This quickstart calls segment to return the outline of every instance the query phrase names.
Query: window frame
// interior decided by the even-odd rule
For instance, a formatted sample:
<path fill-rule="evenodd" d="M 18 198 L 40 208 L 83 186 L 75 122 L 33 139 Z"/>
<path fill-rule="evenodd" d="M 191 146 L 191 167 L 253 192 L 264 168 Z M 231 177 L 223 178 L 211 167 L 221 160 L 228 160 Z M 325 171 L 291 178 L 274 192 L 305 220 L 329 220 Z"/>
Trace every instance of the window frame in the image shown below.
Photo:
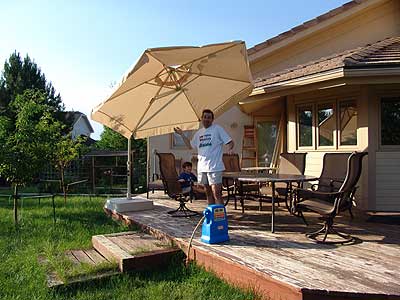
<path fill-rule="evenodd" d="M 349 98 L 345 98 L 340 100 L 337 100 L 337 109 L 338 107 L 337 114 L 337 141 L 338 149 L 348 149 L 352 150 L 354 148 L 358 148 L 359 144 L 359 131 L 358 133 L 359 125 L 359 104 L 356 98 L 350 97 Z M 344 102 L 351 102 L 349 101 L 353 101 L 357 110 L 357 114 L 356 133 L 356 144 L 354 145 L 342 145 L 341 142 L 341 134 L 340 113 L 340 104 Z"/>
<path fill-rule="evenodd" d="M 315 105 L 312 103 L 301 103 L 303 104 L 296 105 L 295 110 L 296 108 L 296 145 L 298 150 L 315 150 L 315 121 Z M 311 146 L 300 146 L 300 138 L 299 140 L 300 134 L 300 133 L 299 110 L 302 108 L 310 108 L 312 113 L 311 134 Z"/>
<path fill-rule="evenodd" d="M 312 150 L 317 151 L 323 151 L 346 150 L 344 151 L 354 150 L 358 149 L 360 140 L 359 137 L 359 105 L 357 97 L 353 96 L 337 96 L 333 97 L 328 97 L 323 100 L 321 99 L 319 100 L 315 99 L 295 104 L 296 132 L 296 149 L 300 151 Z M 341 137 L 339 110 L 341 102 L 354 101 L 357 111 L 357 115 L 356 136 L 357 141 L 355 145 L 341 145 L 340 141 Z M 335 128 L 333 134 L 333 146 L 319 146 L 319 137 L 318 114 L 318 106 L 322 104 L 326 104 L 328 103 L 332 104 L 334 112 L 335 120 Z M 299 111 L 302 108 L 310 108 L 312 111 L 312 146 L 300 146 L 299 141 L 300 134 Z M 395 146 L 398 150 L 400 147 Z"/>
<path fill-rule="evenodd" d="M 400 149 L 400 145 L 383 145 L 382 142 L 382 100 L 385 98 L 399 98 L 400 101 L 400 94 L 384 94 L 386 95 L 381 95 L 380 94 L 378 103 L 379 113 L 378 127 L 379 145 L 379 149 L 385 151 L 399 151 Z"/>
<path fill-rule="evenodd" d="M 170 136 L 170 149 L 173 150 L 189 150 L 191 149 L 187 147 L 186 144 L 182 145 L 183 146 L 175 145 L 174 135 L 177 134 L 173 132 L 169 134 Z M 191 140 L 195 132 L 195 130 L 186 130 L 182 132 L 187 136 L 189 140 Z"/>
<path fill-rule="evenodd" d="M 337 143 L 338 135 L 337 131 L 338 129 L 337 122 L 338 124 L 337 106 L 336 99 L 333 99 L 329 100 L 319 101 L 314 104 L 316 113 L 315 118 L 315 148 L 318 150 L 333 150 L 337 149 Z M 324 146 L 320 146 L 319 143 L 319 122 L 317 114 L 318 114 L 319 110 L 319 106 L 325 104 L 331 104 L 333 109 L 334 123 L 333 135 L 332 140 L 333 138 L 333 145 Z"/>

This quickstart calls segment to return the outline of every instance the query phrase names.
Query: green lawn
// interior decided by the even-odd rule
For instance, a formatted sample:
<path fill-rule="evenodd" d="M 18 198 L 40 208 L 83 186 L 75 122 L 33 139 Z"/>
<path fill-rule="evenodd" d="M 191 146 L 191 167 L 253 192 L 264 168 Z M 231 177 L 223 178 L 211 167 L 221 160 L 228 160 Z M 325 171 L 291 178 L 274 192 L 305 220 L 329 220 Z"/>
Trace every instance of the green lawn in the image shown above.
<path fill-rule="evenodd" d="M 98 282 L 84 283 L 77 287 L 61 289 L 56 291 L 48 291 L 45 282 L 45 269 L 37 262 L 38 255 L 45 255 L 52 261 L 54 268 L 63 268 L 59 255 L 68 249 L 90 248 L 92 235 L 128 230 L 128 228 L 114 222 L 103 213 L 102 206 L 105 198 L 69 198 L 65 207 L 61 197 L 56 197 L 56 208 L 57 224 L 53 225 L 51 199 L 42 199 L 40 206 L 37 200 L 24 199 L 20 214 L 21 219 L 19 230 L 15 230 L 12 219 L 12 201 L 0 197 L 0 299 L 108 299 L 241 299 L 255 299 L 252 292 L 247 293 L 232 287 L 217 278 L 213 275 L 195 266 L 185 268 L 179 260 L 171 264 L 166 270 L 118 275 Z"/>

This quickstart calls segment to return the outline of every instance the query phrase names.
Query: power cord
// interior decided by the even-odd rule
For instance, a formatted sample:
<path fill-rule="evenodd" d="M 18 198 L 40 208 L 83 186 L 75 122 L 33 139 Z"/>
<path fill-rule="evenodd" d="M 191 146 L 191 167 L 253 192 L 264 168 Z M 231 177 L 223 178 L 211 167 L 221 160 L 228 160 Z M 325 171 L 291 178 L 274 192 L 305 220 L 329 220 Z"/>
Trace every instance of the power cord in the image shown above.
<path fill-rule="evenodd" d="M 189 243 L 187 252 L 185 265 L 188 266 L 188 265 L 190 261 L 190 249 L 192 245 L 192 240 L 193 242 L 194 235 L 202 221 L 203 221 L 205 217 L 203 214 L 203 216 L 199 221 L 195 227 L 192 233 Z"/>

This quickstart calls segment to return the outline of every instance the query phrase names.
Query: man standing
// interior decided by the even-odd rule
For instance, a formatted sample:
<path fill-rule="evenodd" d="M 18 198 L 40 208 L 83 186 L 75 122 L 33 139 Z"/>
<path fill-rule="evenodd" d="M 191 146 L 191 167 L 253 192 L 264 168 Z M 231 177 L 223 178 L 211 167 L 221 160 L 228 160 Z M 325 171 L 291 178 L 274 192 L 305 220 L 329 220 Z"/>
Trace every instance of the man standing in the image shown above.
<path fill-rule="evenodd" d="M 175 132 L 181 136 L 186 145 L 190 149 L 196 149 L 198 154 L 198 167 L 197 165 L 199 183 L 205 185 L 207 199 L 209 204 L 223 204 L 222 197 L 222 172 L 225 170 L 222 158 L 223 152 L 223 145 L 228 145 L 230 153 L 235 145 L 231 138 L 222 127 L 216 124 L 213 124 L 214 119 L 214 115 L 212 111 L 206 108 L 202 113 L 201 119 L 203 127 L 195 133 L 191 141 L 184 135 L 182 130 L 178 127 L 175 128 Z"/>

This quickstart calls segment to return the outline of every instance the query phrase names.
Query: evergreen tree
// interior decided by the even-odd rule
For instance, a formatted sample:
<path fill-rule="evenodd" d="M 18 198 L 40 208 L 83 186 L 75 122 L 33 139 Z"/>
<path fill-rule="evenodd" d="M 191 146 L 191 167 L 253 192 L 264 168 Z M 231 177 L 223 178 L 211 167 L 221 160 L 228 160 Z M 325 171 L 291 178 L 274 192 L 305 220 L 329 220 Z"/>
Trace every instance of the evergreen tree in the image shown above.
<path fill-rule="evenodd" d="M 62 102 L 60 94 L 56 92 L 51 82 L 48 82 L 38 65 L 27 55 L 23 60 L 19 53 L 15 52 L 10 55 L 9 59 L 5 62 L 3 71 L 0 78 L 0 112 L 5 113 L 10 117 L 14 119 L 16 115 L 9 109 L 11 104 L 15 101 L 17 96 L 23 94 L 26 89 L 34 90 L 34 89 L 42 91 L 45 96 L 45 103 L 54 114 L 64 110 L 64 106 Z"/>

